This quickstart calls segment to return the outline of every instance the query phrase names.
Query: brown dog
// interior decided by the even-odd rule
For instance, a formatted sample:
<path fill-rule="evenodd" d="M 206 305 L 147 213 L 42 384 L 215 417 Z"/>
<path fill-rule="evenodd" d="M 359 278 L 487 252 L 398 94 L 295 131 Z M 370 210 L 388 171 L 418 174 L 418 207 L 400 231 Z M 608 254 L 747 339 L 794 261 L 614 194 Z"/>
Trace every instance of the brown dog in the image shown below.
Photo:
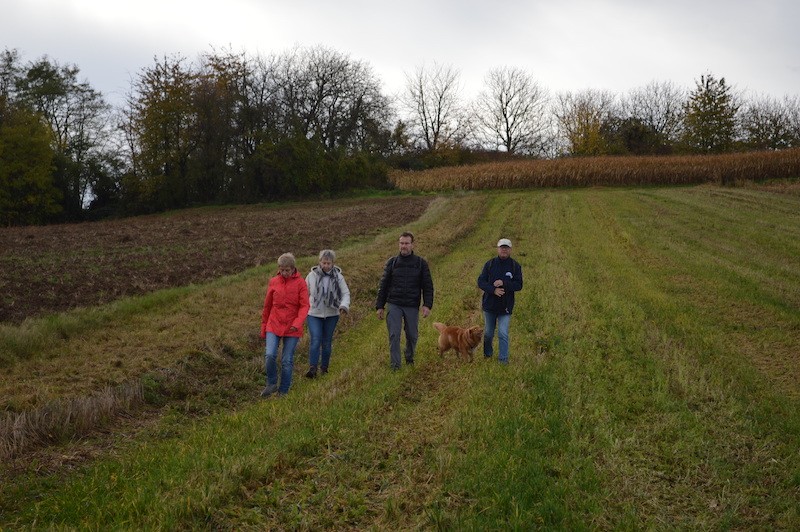
<path fill-rule="evenodd" d="M 439 354 L 442 355 L 447 351 L 452 349 L 459 353 L 467 360 L 472 361 L 475 348 L 478 346 L 483 336 L 483 329 L 477 326 L 465 328 L 454 326 L 448 326 L 438 322 L 432 324 L 439 332 L 438 344 Z"/>

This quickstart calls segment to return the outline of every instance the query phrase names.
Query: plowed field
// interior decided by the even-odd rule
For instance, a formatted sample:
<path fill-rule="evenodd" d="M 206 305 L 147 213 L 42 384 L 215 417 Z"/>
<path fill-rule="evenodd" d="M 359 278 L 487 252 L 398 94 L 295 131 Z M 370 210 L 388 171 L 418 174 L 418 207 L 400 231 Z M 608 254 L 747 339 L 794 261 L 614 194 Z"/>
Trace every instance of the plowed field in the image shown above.
<path fill-rule="evenodd" d="M 280 206 L 268 205 L 194 209 L 164 214 L 109 221 L 39 227 L 0 228 L 0 322 L 18 323 L 29 317 L 105 303 L 122 297 L 141 294 L 164 288 L 197 283 L 273 261 L 283 252 L 291 251 L 298 256 L 317 253 L 322 248 L 334 246 L 347 238 L 377 233 L 383 228 L 404 224 L 418 218 L 427 207 L 430 198 L 405 197 L 395 198 L 306 203 Z"/>

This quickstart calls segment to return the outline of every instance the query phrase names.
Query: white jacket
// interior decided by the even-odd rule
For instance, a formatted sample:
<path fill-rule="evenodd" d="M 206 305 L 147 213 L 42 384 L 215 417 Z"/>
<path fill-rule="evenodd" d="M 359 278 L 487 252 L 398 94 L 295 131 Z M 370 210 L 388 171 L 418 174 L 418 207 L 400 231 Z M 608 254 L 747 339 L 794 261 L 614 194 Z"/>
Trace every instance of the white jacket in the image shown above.
<path fill-rule="evenodd" d="M 316 293 L 317 289 L 318 275 L 316 270 L 320 266 L 315 266 L 309 273 L 306 278 L 306 282 L 309 294 L 310 309 L 308 315 L 313 317 L 324 318 L 330 317 L 339 314 L 339 309 L 343 309 L 349 313 L 350 301 L 350 291 L 342 274 L 341 270 L 338 266 L 334 266 L 339 282 L 341 297 L 339 308 L 335 308 L 328 306 L 317 300 Z"/>

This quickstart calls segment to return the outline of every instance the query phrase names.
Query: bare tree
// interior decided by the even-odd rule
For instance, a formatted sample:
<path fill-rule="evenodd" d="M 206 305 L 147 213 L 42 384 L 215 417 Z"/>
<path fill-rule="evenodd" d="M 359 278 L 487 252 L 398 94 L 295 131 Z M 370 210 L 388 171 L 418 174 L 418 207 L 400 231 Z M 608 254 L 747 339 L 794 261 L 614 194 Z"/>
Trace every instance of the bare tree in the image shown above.
<path fill-rule="evenodd" d="M 315 138 L 329 151 L 340 149 L 355 151 L 368 148 L 371 140 L 366 132 L 384 127 L 388 131 L 389 115 L 389 102 L 380 91 L 380 82 L 367 63 L 352 60 L 348 56 L 324 47 L 317 47 L 308 49 L 295 49 L 280 60 L 280 93 L 285 129 L 308 138 Z"/>
<path fill-rule="evenodd" d="M 464 139 L 467 129 L 467 118 L 459 97 L 460 89 L 459 81 L 460 72 L 448 66 L 434 64 L 433 68 L 420 67 L 411 75 L 406 75 L 406 91 L 402 102 L 410 114 L 413 134 L 417 137 L 418 142 L 427 150 L 434 150 L 443 145 L 460 144 Z"/>
<path fill-rule="evenodd" d="M 763 96 L 748 101 L 740 110 L 740 122 L 745 144 L 748 148 L 763 150 L 774 150 L 792 147 L 794 143 L 789 106 L 785 106 L 782 102 L 771 97 Z"/>
<path fill-rule="evenodd" d="M 687 98 L 687 91 L 668 81 L 664 82 L 653 81 L 645 86 L 631 90 L 622 103 L 623 112 L 629 117 L 637 120 L 660 136 L 665 143 L 672 144 L 676 143 L 680 138 L 685 103 Z"/>
<path fill-rule="evenodd" d="M 6 48 L 0 55 L 0 105 L 6 104 L 14 100 L 15 96 L 16 86 L 23 70 L 21 63 L 19 50 Z"/>
<path fill-rule="evenodd" d="M 550 129 L 547 111 L 548 96 L 546 90 L 540 87 L 530 74 L 518 68 L 498 68 L 490 71 L 485 78 L 485 88 L 479 95 L 475 103 L 475 116 L 479 129 L 479 133 L 485 142 L 494 146 L 501 146 L 509 153 L 517 153 L 542 155 L 546 152 L 547 134 Z"/>
<path fill-rule="evenodd" d="M 783 100 L 783 107 L 785 108 L 788 119 L 790 132 L 792 140 L 792 147 L 800 147 L 800 97 L 786 95 Z"/>

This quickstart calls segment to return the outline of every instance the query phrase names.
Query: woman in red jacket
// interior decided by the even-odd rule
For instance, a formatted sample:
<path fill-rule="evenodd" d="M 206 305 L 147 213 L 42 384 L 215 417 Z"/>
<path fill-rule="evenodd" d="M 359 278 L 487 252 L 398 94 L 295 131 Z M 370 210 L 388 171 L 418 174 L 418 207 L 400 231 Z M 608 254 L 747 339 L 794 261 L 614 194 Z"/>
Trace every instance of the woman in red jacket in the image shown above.
<path fill-rule="evenodd" d="M 269 280 L 262 316 L 261 338 L 266 340 L 266 348 L 265 352 L 267 384 L 260 397 L 268 397 L 276 393 L 280 396 L 288 392 L 292 382 L 294 351 L 303 332 L 303 325 L 309 310 L 309 294 L 305 279 L 297 273 L 294 255 L 286 253 L 278 258 L 278 274 Z M 280 387 L 278 383 L 277 358 L 279 344 L 282 339 L 283 343 L 281 358 Z"/>

